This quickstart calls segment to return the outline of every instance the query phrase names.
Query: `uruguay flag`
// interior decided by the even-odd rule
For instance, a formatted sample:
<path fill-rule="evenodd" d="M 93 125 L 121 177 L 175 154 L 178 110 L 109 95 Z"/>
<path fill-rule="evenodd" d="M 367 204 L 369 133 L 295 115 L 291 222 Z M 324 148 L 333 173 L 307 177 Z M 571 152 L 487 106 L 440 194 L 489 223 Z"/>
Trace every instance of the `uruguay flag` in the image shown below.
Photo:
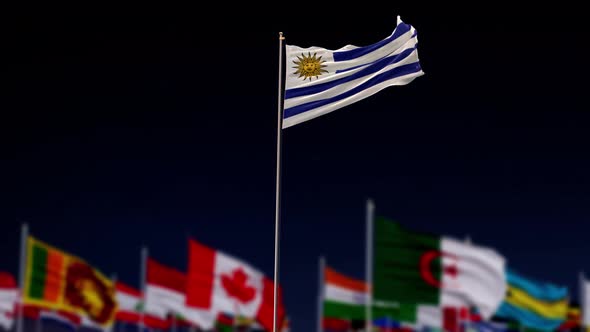
<path fill-rule="evenodd" d="M 417 31 L 410 25 L 403 23 L 398 15 L 396 28 L 390 36 L 372 45 L 361 47 L 348 45 L 336 50 L 330 50 L 319 47 L 304 48 L 286 44 L 286 72 L 283 123 L 283 129 L 328 113 L 368 97 L 390 86 L 407 84 L 423 74 L 417 54 Z"/>

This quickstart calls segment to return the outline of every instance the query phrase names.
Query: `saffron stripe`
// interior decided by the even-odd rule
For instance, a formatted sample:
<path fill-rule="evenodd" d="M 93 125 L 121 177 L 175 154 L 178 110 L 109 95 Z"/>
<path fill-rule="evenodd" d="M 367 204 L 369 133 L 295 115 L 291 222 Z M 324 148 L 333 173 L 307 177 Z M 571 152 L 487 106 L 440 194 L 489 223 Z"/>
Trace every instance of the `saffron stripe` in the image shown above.
<path fill-rule="evenodd" d="M 54 302 L 58 301 L 59 297 L 61 293 L 62 283 L 64 280 L 63 272 L 64 259 L 63 255 L 59 252 L 53 250 L 49 250 L 47 256 L 46 275 L 44 291 L 44 299 L 48 301 Z"/>
<path fill-rule="evenodd" d="M 327 267 L 325 269 L 325 277 L 326 283 L 343 288 L 359 292 L 366 292 L 368 288 L 367 289 L 367 284 L 363 281 L 351 278 L 340 273 L 331 268 Z"/>

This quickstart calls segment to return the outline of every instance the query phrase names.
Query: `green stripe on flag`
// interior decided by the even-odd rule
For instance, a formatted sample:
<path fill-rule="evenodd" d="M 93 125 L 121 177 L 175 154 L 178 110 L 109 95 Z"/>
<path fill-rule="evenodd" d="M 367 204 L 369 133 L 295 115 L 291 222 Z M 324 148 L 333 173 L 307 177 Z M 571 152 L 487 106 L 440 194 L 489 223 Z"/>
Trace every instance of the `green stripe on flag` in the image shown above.
<path fill-rule="evenodd" d="M 323 309 L 323 313 L 325 317 L 346 319 L 359 319 L 363 320 L 366 316 L 366 311 L 365 306 L 348 304 L 340 302 L 328 301 L 324 301 Z"/>
<path fill-rule="evenodd" d="M 331 301 L 325 301 L 323 307 L 323 316 L 325 317 L 349 320 L 366 320 L 366 307 L 362 305 L 354 305 Z M 371 315 L 375 318 L 385 317 L 402 322 L 415 322 L 417 318 L 417 305 L 411 304 L 402 304 L 404 305 L 381 306 L 377 305 L 373 306 Z"/>
<path fill-rule="evenodd" d="M 405 230 L 398 223 L 382 218 L 376 218 L 375 225 L 373 298 L 380 301 L 404 303 L 438 304 L 439 300 L 439 289 L 427 283 L 423 277 L 425 271 L 433 278 L 440 281 L 441 275 L 441 263 L 440 258 L 430 259 L 426 269 L 421 269 L 421 261 L 427 253 L 436 254 L 440 249 L 440 238 L 429 234 L 412 232 Z"/>
<path fill-rule="evenodd" d="M 233 326 L 218 322 L 215 325 L 215 330 L 218 332 L 233 332 L 234 328 Z"/>
<path fill-rule="evenodd" d="M 394 320 L 400 322 L 415 323 L 417 320 L 417 305 L 413 304 L 401 304 L 396 307 L 392 307 L 374 306 L 372 313 L 372 318 L 381 318 L 386 317 Z"/>
<path fill-rule="evenodd" d="M 35 298 L 40 299 L 44 298 L 44 293 L 46 278 L 46 269 L 47 265 L 48 253 L 46 249 L 42 247 L 38 246 L 33 246 L 31 256 L 32 261 L 30 262 L 31 266 L 31 271 L 29 283 L 30 287 L 28 296 L 31 298 Z"/>

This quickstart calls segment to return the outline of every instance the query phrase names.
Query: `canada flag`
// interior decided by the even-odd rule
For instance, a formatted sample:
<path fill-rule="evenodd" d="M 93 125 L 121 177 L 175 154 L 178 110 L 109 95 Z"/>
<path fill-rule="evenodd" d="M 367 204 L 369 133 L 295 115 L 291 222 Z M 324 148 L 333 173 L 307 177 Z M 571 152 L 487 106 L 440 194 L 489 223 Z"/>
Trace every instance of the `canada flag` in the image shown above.
<path fill-rule="evenodd" d="M 272 331 L 273 317 L 274 283 L 260 271 L 241 260 L 208 247 L 192 239 L 189 242 L 189 255 L 186 306 L 198 309 L 209 309 L 216 313 L 232 313 L 237 316 L 246 317 L 256 319 L 267 331 Z M 278 295 L 277 316 L 278 323 L 286 318 L 279 291 Z"/>

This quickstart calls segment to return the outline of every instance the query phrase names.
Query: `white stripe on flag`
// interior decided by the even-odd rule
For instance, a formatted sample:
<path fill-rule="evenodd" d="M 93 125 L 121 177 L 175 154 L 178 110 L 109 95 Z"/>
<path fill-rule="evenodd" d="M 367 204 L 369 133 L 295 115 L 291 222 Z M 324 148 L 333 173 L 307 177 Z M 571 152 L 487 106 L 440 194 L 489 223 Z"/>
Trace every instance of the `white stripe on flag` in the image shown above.
<path fill-rule="evenodd" d="M 285 81 L 285 96 L 283 104 L 283 129 L 328 113 L 366 98 L 389 86 L 409 84 L 416 77 L 424 75 L 419 63 L 417 52 L 417 35 L 414 28 L 402 22 L 398 16 L 398 25 L 390 36 L 375 44 L 363 47 L 349 45 L 335 51 L 325 49 L 318 47 L 303 48 L 287 44 L 287 56 L 286 60 L 288 68 Z"/>
<path fill-rule="evenodd" d="M 328 300 L 336 302 L 351 304 L 359 305 L 363 305 L 367 303 L 367 292 L 361 292 L 338 286 L 331 284 L 327 284 L 325 291 L 325 300 Z"/>

